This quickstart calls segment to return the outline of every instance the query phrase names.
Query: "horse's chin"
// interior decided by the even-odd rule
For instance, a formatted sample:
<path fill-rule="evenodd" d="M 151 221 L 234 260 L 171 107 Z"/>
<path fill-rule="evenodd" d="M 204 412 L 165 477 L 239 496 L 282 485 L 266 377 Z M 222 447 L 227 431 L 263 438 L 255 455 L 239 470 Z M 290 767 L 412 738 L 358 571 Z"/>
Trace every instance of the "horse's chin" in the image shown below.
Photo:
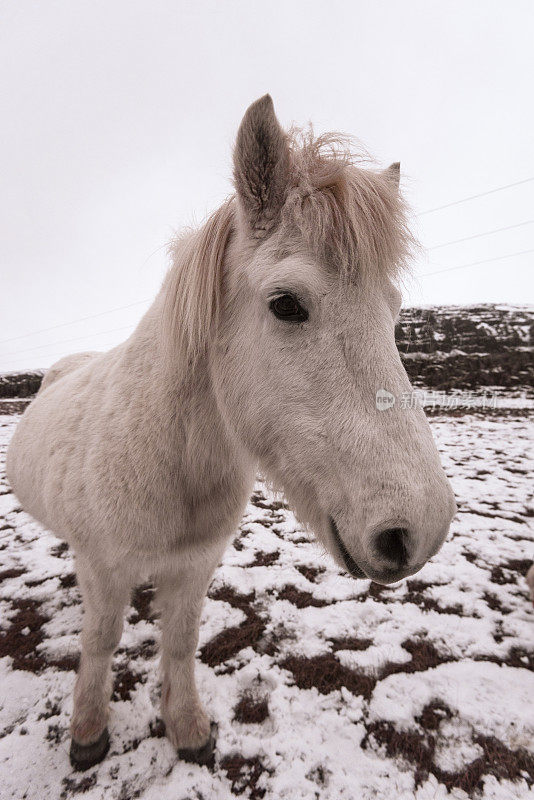
<path fill-rule="evenodd" d="M 338 551 L 341 555 L 343 561 L 348 572 L 355 578 L 367 578 L 366 574 L 349 553 L 341 537 L 337 526 L 334 519 L 330 516 L 329 520 L 331 533 Z"/>

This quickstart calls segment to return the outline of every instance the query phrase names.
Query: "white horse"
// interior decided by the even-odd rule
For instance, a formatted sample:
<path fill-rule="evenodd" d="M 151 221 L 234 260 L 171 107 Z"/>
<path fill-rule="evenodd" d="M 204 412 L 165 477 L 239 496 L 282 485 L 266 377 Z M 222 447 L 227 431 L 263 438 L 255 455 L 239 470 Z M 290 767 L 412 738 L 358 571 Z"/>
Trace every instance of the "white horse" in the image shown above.
<path fill-rule="evenodd" d="M 456 507 L 423 411 L 399 400 L 411 387 L 395 346 L 394 328 L 401 297 L 393 282 L 407 259 L 411 242 L 399 189 L 399 164 L 384 170 L 362 169 L 337 137 L 283 132 L 268 94 L 249 107 L 238 132 L 234 155 L 235 194 L 201 228 L 173 243 L 173 264 L 155 301 L 128 340 L 106 353 L 83 353 L 63 359 L 49 370 L 38 395 L 21 419 L 8 452 L 8 477 L 25 510 L 72 546 L 85 609 L 72 721 L 71 761 L 80 770 L 102 760 L 110 744 L 107 730 L 111 657 L 121 638 L 124 610 L 133 587 L 149 575 L 155 584 L 162 615 L 162 713 L 167 735 L 182 757 L 205 762 L 214 746 L 210 723 L 195 688 L 194 667 L 201 608 L 211 577 L 239 523 L 258 468 L 286 495 L 302 522 L 310 527 L 339 564 L 353 575 L 386 584 L 415 573 L 442 546 Z M 398 399 L 385 410 L 377 401 L 382 389 Z"/>

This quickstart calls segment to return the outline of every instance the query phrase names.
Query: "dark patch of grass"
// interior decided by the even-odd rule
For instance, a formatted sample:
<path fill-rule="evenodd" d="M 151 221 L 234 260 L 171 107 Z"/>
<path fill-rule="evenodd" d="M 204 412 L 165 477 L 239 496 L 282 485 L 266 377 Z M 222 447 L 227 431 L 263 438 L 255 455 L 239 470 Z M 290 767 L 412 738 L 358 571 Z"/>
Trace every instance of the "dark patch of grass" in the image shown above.
<path fill-rule="evenodd" d="M 449 707 L 439 700 L 433 700 L 423 708 L 421 714 L 414 719 L 426 730 L 431 731 L 437 730 L 443 720 L 452 718 L 453 713 Z"/>
<path fill-rule="evenodd" d="M 147 583 L 137 587 L 132 594 L 131 604 L 135 611 L 130 615 L 129 620 L 131 623 L 135 624 L 141 620 L 151 621 L 152 617 L 151 605 L 154 595 L 154 589 L 151 583 Z"/>
<path fill-rule="evenodd" d="M 402 642 L 402 647 L 411 654 L 412 659 L 405 663 L 397 663 L 393 662 L 385 664 L 381 669 L 379 677 L 382 679 L 392 674 L 405 673 L 409 674 L 421 671 L 425 671 L 438 665 L 452 661 L 452 657 L 446 656 L 439 653 L 431 642 L 424 639 L 409 639 Z"/>
<path fill-rule="evenodd" d="M 126 654 L 130 658 L 141 658 L 146 659 L 153 658 L 157 653 L 157 646 L 156 641 L 152 638 L 146 639 L 138 645 L 130 647 L 120 647 L 117 652 Z"/>
<path fill-rule="evenodd" d="M 515 575 L 511 575 L 507 576 L 499 565 L 492 568 L 490 576 L 490 580 L 495 583 L 499 585 L 514 584 L 516 583 L 516 579 Z"/>
<path fill-rule="evenodd" d="M 518 572 L 521 576 L 525 577 L 529 569 L 532 565 L 532 560 L 526 559 L 510 559 L 505 562 L 503 566 L 507 569 L 514 572 Z"/>
<path fill-rule="evenodd" d="M 286 642 L 296 639 L 294 632 L 289 630 L 281 623 L 279 623 L 268 631 L 258 642 L 255 647 L 256 652 L 274 657 L 279 651 L 279 646 L 281 642 Z"/>
<path fill-rule="evenodd" d="M 256 551 L 254 561 L 249 565 L 250 567 L 265 566 L 270 566 L 278 560 L 280 554 L 278 550 L 273 552 L 268 553 L 261 551 Z"/>
<path fill-rule="evenodd" d="M 63 740 L 65 736 L 66 730 L 64 727 L 56 723 L 49 725 L 45 738 L 48 741 L 52 744 L 56 746 L 60 744 Z"/>
<path fill-rule="evenodd" d="M 48 699 L 45 704 L 45 711 L 38 716 L 38 720 L 48 719 L 54 716 L 58 716 L 61 712 L 60 705 L 56 702 L 53 703 Z"/>
<path fill-rule="evenodd" d="M 463 612 L 462 606 L 458 603 L 453 606 L 441 606 L 435 599 L 424 594 L 425 590 L 432 588 L 433 585 L 420 580 L 406 580 L 407 592 L 402 599 L 403 602 L 410 602 L 425 610 L 432 610 L 442 614 L 452 614 L 462 616 Z"/>
<path fill-rule="evenodd" d="M 75 573 L 68 573 L 68 574 L 60 576 L 59 580 L 62 588 L 66 589 L 71 588 L 77 585 L 77 581 Z"/>
<path fill-rule="evenodd" d="M 200 657 L 202 661 L 212 667 L 222 664 L 235 656 L 243 649 L 256 644 L 263 634 L 265 626 L 257 614 L 249 615 L 240 625 L 226 629 L 209 641 L 200 651 Z"/>
<path fill-rule="evenodd" d="M 228 756 L 221 760 L 220 767 L 226 772 L 227 776 L 231 783 L 231 790 L 232 794 L 238 796 L 247 791 L 249 800 L 262 800 L 266 793 L 266 789 L 257 786 L 258 781 L 262 774 L 267 771 L 258 757 L 248 758 L 248 759 L 241 755 L 237 754 Z"/>
<path fill-rule="evenodd" d="M 374 599 L 383 602 L 389 602 L 389 599 L 386 594 L 384 597 L 384 592 L 388 592 L 388 587 L 382 585 L 371 581 L 368 591 L 368 595 Z"/>
<path fill-rule="evenodd" d="M 63 557 L 65 553 L 69 550 L 69 546 L 66 541 L 62 541 L 56 545 L 52 546 L 50 550 L 51 554 L 56 557 Z"/>
<path fill-rule="evenodd" d="M 272 500 L 268 501 L 265 495 L 260 491 L 254 491 L 251 497 L 252 504 L 265 510 L 273 511 L 288 510 L 288 505 L 284 501 L 276 500 Z"/>
<path fill-rule="evenodd" d="M 0 410 L 0 413 L 4 414 L 15 415 L 22 414 L 31 401 L 29 400 L 24 400 L 14 400 L 10 402 L 2 402 Z"/>
<path fill-rule="evenodd" d="M 16 402 L 24 402 L 29 403 L 30 400 L 24 401 L 20 401 L 19 398 L 33 398 L 40 388 L 43 377 L 43 371 L 34 371 L 7 373 L 3 374 L 0 379 L 0 398 L 16 398 Z M 12 413 L 6 410 L 7 404 L 2 403 L 2 413 Z"/>
<path fill-rule="evenodd" d="M 288 584 L 278 591 L 277 596 L 279 600 L 286 600 L 300 609 L 310 607 L 324 607 L 331 604 L 329 601 L 318 599 L 312 593 L 305 591 L 301 591 L 291 584 Z"/>
<path fill-rule="evenodd" d="M 236 721 L 247 724 L 258 724 L 263 722 L 269 715 L 268 701 L 266 697 L 257 697 L 251 692 L 246 692 L 241 698 L 234 711 L 234 717 Z"/>
<path fill-rule="evenodd" d="M 515 668 L 520 668 L 534 671 L 534 649 L 528 650 L 515 646 L 510 649 L 506 656 L 500 656 L 493 654 L 476 655 L 474 660 L 479 661 L 486 661 Z"/>
<path fill-rule="evenodd" d="M 279 666 L 292 672 L 295 683 L 300 689 L 309 689 L 314 687 L 322 694 L 326 694 L 344 687 L 355 695 L 360 695 L 369 700 L 377 679 L 363 673 L 343 666 L 332 653 L 328 653 L 311 657 L 291 656 L 281 662 Z"/>
<path fill-rule="evenodd" d="M 166 736 L 165 728 L 165 723 L 161 718 L 157 718 L 149 723 L 149 728 L 150 736 L 154 738 L 162 738 Z"/>
<path fill-rule="evenodd" d="M 121 700 L 126 701 L 131 699 L 132 694 L 137 684 L 146 682 L 146 676 L 137 673 L 131 670 L 127 664 L 122 664 L 115 669 L 112 700 Z"/>
<path fill-rule="evenodd" d="M 331 640 L 333 646 L 332 648 L 334 652 L 339 650 L 362 651 L 368 649 L 374 642 L 370 639 L 355 637 L 348 637 L 344 638 L 336 638 Z"/>
<path fill-rule="evenodd" d="M 322 787 L 326 786 L 327 778 L 323 767 L 324 766 L 320 765 L 315 768 L 309 771 L 306 776 L 307 779 L 314 782 L 318 785 Z M 318 797 L 318 795 L 315 796 Z"/>
<path fill-rule="evenodd" d="M 324 567 L 315 567 L 304 565 L 296 565 L 296 569 L 309 581 L 312 583 L 315 583 L 318 576 L 326 571 Z"/>
<path fill-rule="evenodd" d="M 512 782 L 525 779 L 530 789 L 534 783 L 534 756 L 523 749 L 512 751 L 495 737 L 477 735 L 474 740 L 483 750 L 483 755 L 476 759 L 459 771 L 452 773 L 445 772 L 434 765 L 431 770 L 439 781 L 444 784 L 449 791 L 454 788 L 461 789 L 471 796 L 477 789 L 482 789 L 482 778 L 486 775 L 492 775 L 499 780 L 506 780 Z"/>
<path fill-rule="evenodd" d="M 516 781 L 524 774 L 528 775 L 528 782 L 530 786 L 534 783 L 534 755 L 528 752 L 522 748 L 514 751 L 510 749 L 495 737 L 479 735 L 475 738 L 475 742 L 484 750 L 487 771 L 496 777 L 512 781 Z"/>
<path fill-rule="evenodd" d="M 416 731 L 399 731 L 389 722 L 379 720 L 366 725 L 367 732 L 361 746 L 366 750 L 372 737 L 378 746 L 384 748 L 388 758 L 401 758 L 415 767 L 414 779 L 416 788 L 427 779 L 429 774 L 432 770 L 435 747 L 434 739 Z"/>
<path fill-rule="evenodd" d="M 40 586 L 48 580 L 50 580 L 50 578 L 46 577 L 44 578 L 39 578 L 27 580 L 25 581 L 25 585 L 29 588 L 34 588 L 38 586 Z"/>
<path fill-rule="evenodd" d="M 223 585 L 218 588 L 208 592 L 208 595 L 211 599 L 226 602 L 236 609 L 240 609 L 246 613 L 255 599 L 255 593 L 252 592 L 247 595 L 242 594 L 238 592 L 232 587 L 228 585 Z"/>
<path fill-rule="evenodd" d="M 254 592 L 247 595 L 240 594 L 228 586 L 223 586 L 209 593 L 210 598 L 227 602 L 233 607 L 242 610 L 246 617 L 240 625 L 231 627 L 224 630 L 204 645 L 200 652 L 200 657 L 202 661 L 212 667 L 222 664 L 232 658 L 244 648 L 250 646 L 254 647 L 264 634 L 265 624 L 253 607 L 252 604 L 255 598 Z"/>
<path fill-rule="evenodd" d="M 10 579 L 19 577 L 27 571 L 24 568 L 15 567 L 9 568 L 4 570 L 0 572 L 0 582 Z"/>
<path fill-rule="evenodd" d="M 42 629 L 43 624 L 49 621 L 48 617 L 41 613 L 40 605 L 37 601 L 29 599 L 11 600 L 12 607 L 17 611 L 11 620 L 7 629 L 0 629 L 0 657 L 10 656 L 13 661 L 13 669 L 17 669 L 37 673 L 41 671 L 46 664 L 44 656 L 37 652 L 37 647 L 42 643 L 44 636 Z"/>
<path fill-rule="evenodd" d="M 511 614 L 511 609 L 507 607 L 503 606 L 499 598 L 494 594 L 490 592 L 486 591 L 483 594 L 483 598 L 487 606 L 491 609 L 499 612 L 503 615 Z"/>
<path fill-rule="evenodd" d="M 433 763 L 436 746 L 438 741 L 436 732 L 442 720 L 453 716 L 451 710 L 439 701 L 432 701 L 423 711 L 416 721 L 426 729 L 422 732 L 396 729 L 392 723 L 382 720 L 366 724 L 366 735 L 362 743 L 364 749 L 368 749 L 373 739 L 379 747 L 384 748 L 388 758 L 400 758 L 409 763 L 414 769 L 414 779 L 416 788 L 432 774 L 450 791 L 454 788 L 459 788 L 471 796 L 482 787 L 482 780 L 485 775 L 492 775 L 499 780 L 514 782 L 525 779 L 530 789 L 534 783 L 534 756 L 523 748 L 513 751 L 496 738 L 480 735 L 474 736 L 474 742 L 482 748 L 484 754 L 455 772 L 446 772 Z"/>
<path fill-rule="evenodd" d="M 322 654 L 314 657 L 294 656 L 287 657 L 279 665 L 292 672 L 297 686 L 302 689 L 316 688 L 320 693 L 325 694 L 343 687 L 355 694 L 369 699 L 377 682 L 392 674 L 424 671 L 453 659 L 440 654 L 431 643 L 423 639 L 408 639 L 401 646 L 411 654 L 412 659 L 404 663 L 390 662 L 382 666 L 376 675 L 371 675 L 359 670 L 349 668 L 342 665 L 333 653 Z M 355 640 L 355 646 L 351 649 L 366 649 L 362 646 L 369 640 Z M 337 640 L 343 642 L 348 640 Z"/>
<path fill-rule="evenodd" d="M 78 780 L 66 777 L 62 781 L 64 789 L 60 796 L 60 800 L 65 800 L 71 794 L 85 793 L 96 785 L 97 777 L 97 773 L 96 771 L 89 775 Z"/>
<path fill-rule="evenodd" d="M 408 602 L 416 605 L 424 610 L 431 610 L 441 614 L 453 614 L 459 616 L 464 616 L 462 607 L 459 603 L 452 606 L 442 606 L 433 598 L 426 595 L 425 591 L 434 585 L 416 579 L 406 581 L 407 592 L 401 597 L 392 594 L 392 587 L 382 585 L 371 582 L 368 592 L 369 596 L 378 601 L 384 603 L 402 602 L 403 603 Z"/>

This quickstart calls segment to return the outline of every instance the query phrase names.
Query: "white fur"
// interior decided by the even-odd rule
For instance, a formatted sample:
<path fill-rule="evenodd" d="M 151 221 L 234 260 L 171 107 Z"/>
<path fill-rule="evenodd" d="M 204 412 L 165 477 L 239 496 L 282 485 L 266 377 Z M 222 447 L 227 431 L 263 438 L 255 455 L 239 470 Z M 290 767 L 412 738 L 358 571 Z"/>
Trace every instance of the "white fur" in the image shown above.
<path fill-rule="evenodd" d="M 368 172 L 356 197 L 360 211 L 350 207 L 350 188 L 358 178 L 343 179 L 345 162 L 329 169 L 324 156 L 315 193 L 333 193 L 326 203 L 317 196 L 313 206 L 325 235 L 325 248 L 314 249 L 315 233 L 306 239 L 310 208 L 299 217 L 295 197 L 300 179 L 310 189 L 311 179 L 277 125 L 271 101 L 262 98 L 244 118 L 236 152 L 238 194 L 217 211 L 204 228 L 175 245 L 173 267 L 157 299 L 128 340 L 107 353 L 70 355 L 49 370 L 40 392 L 21 419 L 8 452 L 8 478 L 25 509 L 74 548 L 85 609 L 81 662 L 75 693 L 72 735 L 80 744 L 96 741 L 106 724 L 111 656 L 121 636 L 123 611 L 132 587 L 149 576 L 155 583 L 162 612 L 163 715 L 169 738 L 178 747 L 198 747 L 206 741 L 210 727 L 194 686 L 194 665 L 200 610 L 212 574 L 238 524 L 258 467 L 286 494 L 299 515 L 343 566 L 328 518 L 334 518 L 348 551 L 373 578 L 386 567 L 372 546 L 376 530 L 403 524 L 411 531 L 413 546 L 407 573 L 420 567 L 441 545 L 454 512 L 454 502 L 423 412 L 419 409 L 376 411 L 375 394 L 382 387 L 399 397 L 411 388 L 394 343 L 394 324 L 400 297 L 391 280 L 396 264 L 370 262 L 404 252 L 392 238 L 406 236 L 403 220 L 388 224 L 387 214 L 400 213 L 392 175 Z M 292 290 L 306 306 L 310 318 L 303 325 L 280 321 L 269 310 L 269 295 L 277 289 Z M 361 264 L 341 265 L 335 260 L 347 231 L 363 237 L 367 218 L 376 242 L 362 249 Z M 389 244 L 379 242 L 382 215 Z M 344 179 L 337 212 L 335 185 Z M 380 214 L 362 206 L 363 202 L 380 204 Z M 342 221 L 344 208 L 352 217 Z M 274 180 L 274 191 L 263 190 Z M 329 230 L 339 222 L 340 232 Z"/>

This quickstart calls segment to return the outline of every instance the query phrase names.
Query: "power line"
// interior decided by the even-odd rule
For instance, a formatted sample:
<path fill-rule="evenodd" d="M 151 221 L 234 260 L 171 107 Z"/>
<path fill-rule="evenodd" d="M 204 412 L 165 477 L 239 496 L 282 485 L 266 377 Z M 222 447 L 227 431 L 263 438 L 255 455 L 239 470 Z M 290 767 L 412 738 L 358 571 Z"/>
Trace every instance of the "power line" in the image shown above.
<path fill-rule="evenodd" d="M 526 179 L 498 187 L 484 192 L 463 198 L 459 200 L 455 201 L 417 213 L 416 216 L 421 216 L 444 209 L 472 200 L 504 190 L 530 182 L 534 180 L 534 176 Z"/>
<path fill-rule="evenodd" d="M 133 307 L 149 302 L 152 298 L 148 299 L 142 300 L 130 304 L 114 308 L 108 310 L 67 322 L 34 331 L 26 334 L 20 335 L 2 340 L 0 340 L 0 345 L 11 341 L 17 340 L 53 330 L 75 324 L 79 322 L 96 318 L 125 309 Z"/>
<path fill-rule="evenodd" d="M 0 354 L 1 357 L 11 356 L 55 346 L 110 333 L 131 329 L 132 325 L 123 326 L 116 328 L 75 337 L 15 351 L 8 353 Z M 428 273 L 424 273 L 419 277 L 424 277 L 474 266 L 493 262 L 534 252 L 534 248 L 503 255 L 488 259 L 485 259 L 442 269 Z"/>
<path fill-rule="evenodd" d="M 465 268 L 469 267 L 493 262 L 534 252 L 534 248 L 500 256 L 494 258 L 486 259 L 456 266 L 445 268 L 428 273 L 424 273 L 419 277 L 424 277 Z"/>
<path fill-rule="evenodd" d="M 153 298 L 145 299 L 73 320 L 33 331 L 29 333 L 15 336 L 0 340 L 0 344 L 27 338 L 42 333 L 76 324 L 80 322 L 97 318 L 123 310 L 131 308 L 150 302 Z M 534 180 L 534 176 L 529 178 L 502 186 L 418 213 L 416 216 L 420 216 L 440 210 L 510 188 L 530 182 Z M 533 219 L 524 222 L 467 237 L 436 245 L 427 249 L 432 250 L 474 239 L 534 223 Z M 463 268 L 463 266 L 473 266 L 479 263 L 486 263 L 482 261 L 441 270 L 440 272 Z M 144 263 L 163 247 L 162 245 L 149 255 Z M 496 260 L 522 254 L 518 253 L 489 260 Z M 6 355 L 16 354 L 37 348 L 38 347 L 14 352 Z M 66 342 L 89 337 L 78 337 L 63 341 Z M 438 273 L 424 273 L 421 277 Z M 522 252 L 527 253 L 532 251 L 528 250 Z"/>
<path fill-rule="evenodd" d="M 0 354 L 0 358 L 17 355 L 24 353 L 64 344 L 110 333 L 131 329 L 133 325 L 129 325 L 76 337 L 49 343 L 4 354 Z M 534 252 L 534 248 L 529 249 L 488 259 L 485 259 L 442 269 L 428 273 L 424 273 L 419 277 L 426 277 L 447 272 L 498 261 L 527 254 Z M 139 302 L 100 313 L 83 319 L 94 318 L 113 311 L 134 306 L 147 301 L 139 301 Z M 61 327 L 64 325 L 58 325 L 51 328 Z M 65 326 L 70 323 L 64 323 Z"/>
<path fill-rule="evenodd" d="M 499 228 L 493 229 L 489 231 L 450 241 L 427 248 L 427 250 L 433 250 L 460 243 L 483 237 L 497 233 L 525 226 L 534 223 L 534 220 L 527 220 L 519 223 Z"/>
<path fill-rule="evenodd" d="M 79 322 L 97 318 L 117 311 L 126 309 L 140 305 L 144 303 L 150 302 L 155 298 L 148 298 L 133 303 L 111 309 L 91 315 L 67 322 L 58 324 L 44 329 L 40 329 L 29 333 L 8 338 L 0 341 L 1 344 L 20 339 L 25 338 L 41 333 L 75 324 Z M 160 245 L 153 251 L 149 254 L 140 267 L 141 270 L 151 258 L 158 252 L 168 245 L 165 243 Z"/>
<path fill-rule="evenodd" d="M 8 353 L 1 353 L 0 357 L 6 357 L 20 354 L 21 353 L 29 352 L 50 347 L 84 339 L 91 338 L 108 333 L 116 332 L 132 328 L 134 324 L 133 322 L 132 324 L 113 329 L 106 330 L 64 340 L 61 340 L 37 346 L 27 348 L 16 351 L 12 351 Z"/>

